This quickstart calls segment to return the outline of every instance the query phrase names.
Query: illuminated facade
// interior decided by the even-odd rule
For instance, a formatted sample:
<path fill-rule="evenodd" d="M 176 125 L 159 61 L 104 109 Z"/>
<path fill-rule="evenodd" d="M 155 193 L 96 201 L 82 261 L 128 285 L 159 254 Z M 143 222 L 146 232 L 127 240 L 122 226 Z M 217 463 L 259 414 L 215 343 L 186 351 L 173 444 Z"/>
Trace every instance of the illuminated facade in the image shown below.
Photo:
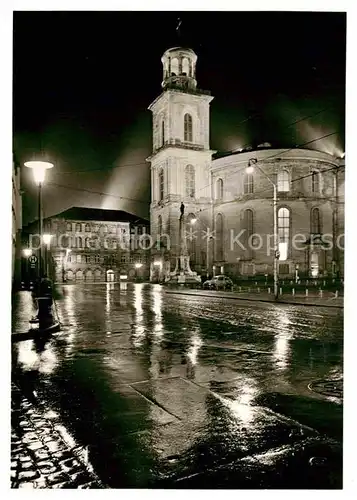
<path fill-rule="evenodd" d="M 107 282 L 116 281 L 125 276 L 130 280 L 147 280 L 149 276 L 149 255 L 148 244 L 145 239 L 149 234 L 149 222 L 125 211 L 75 207 L 44 220 L 44 232 L 52 235 L 50 246 L 46 252 L 47 268 L 48 273 L 58 282 Z M 30 226 L 27 230 L 31 247 L 35 249 L 38 242 L 35 224 L 33 233 Z"/>
<path fill-rule="evenodd" d="M 152 252 L 153 260 L 156 264 L 151 270 L 152 279 L 165 280 L 172 269 L 179 249 L 178 233 L 181 201 L 185 206 L 186 238 L 191 268 L 201 274 L 226 274 L 234 276 L 272 275 L 274 254 L 273 247 L 274 225 L 273 220 L 273 184 L 277 185 L 277 227 L 279 250 L 278 272 L 281 279 L 299 276 L 329 276 L 343 275 L 344 222 L 344 160 L 323 152 L 299 148 L 287 149 L 276 149 L 265 143 L 255 149 L 250 148 L 217 157 L 209 144 L 209 106 L 213 97 L 197 88 L 196 73 L 197 55 L 190 49 L 173 48 L 166 51 L 162 58 L 163 70 L 162 93 L 150 106 L 153 118 L 153 153 L 148 159 L 151 163 L 151 235 L 157 243 Z M 248 174 L 246 169 L 257 162 L 260 167 Z"/>

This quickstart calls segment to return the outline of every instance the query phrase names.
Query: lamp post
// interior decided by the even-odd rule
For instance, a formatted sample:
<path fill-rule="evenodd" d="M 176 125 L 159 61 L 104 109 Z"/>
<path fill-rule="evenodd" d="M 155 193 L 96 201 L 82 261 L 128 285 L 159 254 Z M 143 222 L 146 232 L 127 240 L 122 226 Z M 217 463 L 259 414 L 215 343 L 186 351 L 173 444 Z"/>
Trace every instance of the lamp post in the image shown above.
<path fill-rule="evenodd" d="M 29 161 L 24 164 L 26 168 L 27 167 L 32 169 L 35 183 L 38 187 L 38 209 L 39 231 L 40 242 L 39 251 L 39 267 L 38 269 L 39 279 L 41 279 L 43 270 L 42 267 L 42 235 L 43 231 L 42 208 L 42 186 L 45 179 L 46 170 L 54 167 L 52 163 L 44 161 Z"/>
<path fill-rule="evenodd" d="M 271 177 L 267 175 L 263 169 L 257 164 L 258 160 L 254 158 L 249 160 L 248 165 L 246 169 L 246 174 L 253 174 L 256 165 L 259 170 L 269 181 L 273 186 L 273 211 L 274 251 L 274 261 L 273 265 L 274 283 L 274 299 L 277 300 L 278 298 L 278 260 L 279 256 L 278 245 L 278 239 L 277 216 L 277 184 L 273 181 Z"/>
<path fill-rule="evenodd" d="M 23 254 L 25 258 L 26 263 L 25 266 L 26 277 L 26 281 L 29 281 L 29 258 L 32 254 L 32 250 L 30 248 L 26 248 L 24 249 L 23 250 Z"/>
<path fill-rule="evenodd" d="M 62 262 L 62 281 L 64 282 L 66 281 L 66 277 L 65 277 L 68 260 L 69 253 L 71 252 L 71 249 L 67 248 L 65 254 L 63 255 Z"/>
<path fill-rule="evenodd" d="M 47 233 L 45 235 L 44 233 L 42 238 L 45 245 L 45 271 L 48 277 L 49 277 L 49 258 L 48 260 L 49 252 L 49 248 L 51 241 L 52 235 Z"/>

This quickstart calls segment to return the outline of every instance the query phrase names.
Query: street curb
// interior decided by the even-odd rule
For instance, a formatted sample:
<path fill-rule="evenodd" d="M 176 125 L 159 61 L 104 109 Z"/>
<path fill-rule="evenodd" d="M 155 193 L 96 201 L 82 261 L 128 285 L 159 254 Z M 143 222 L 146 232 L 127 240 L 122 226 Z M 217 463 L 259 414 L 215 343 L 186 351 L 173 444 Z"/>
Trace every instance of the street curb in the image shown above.
<path fill-rule="evenodd" d="M 278 301 L 273 300 L 260 298 L 250 297 L 251 298 L 245 297 L 220 295 L 216 295 L 200 293 L 194 293 L 186 291 L 182 291 L 176 290 L 178 291 L 165 291 L 165 293 L 170 294 L 186 295 L 195 296 L 201 296 L 213 298 L 228 298 L 226 299 L 253 301 L 263 302 L 277 304 L 298 305 L 314 307 L 321 307 L 338 308 L 342 309 L 345 307 L 342 305 L 330 304 L 326 304 L 307 302 L 301 302 L 282 300 L 276 300 Z"/>

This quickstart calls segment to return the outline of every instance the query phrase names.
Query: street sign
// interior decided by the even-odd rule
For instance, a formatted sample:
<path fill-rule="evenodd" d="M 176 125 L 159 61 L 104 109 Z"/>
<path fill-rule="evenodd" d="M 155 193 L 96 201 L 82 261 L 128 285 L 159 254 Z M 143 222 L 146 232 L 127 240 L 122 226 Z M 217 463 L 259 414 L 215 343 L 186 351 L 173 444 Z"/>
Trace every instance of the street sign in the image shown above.
<path fill-rule="evenodd" d="M 32 255 L 28 258 L 29 263 L 32 264 L 36 264 L 37 260 L 38 260 L 37 257 L 38 256 Z"/>

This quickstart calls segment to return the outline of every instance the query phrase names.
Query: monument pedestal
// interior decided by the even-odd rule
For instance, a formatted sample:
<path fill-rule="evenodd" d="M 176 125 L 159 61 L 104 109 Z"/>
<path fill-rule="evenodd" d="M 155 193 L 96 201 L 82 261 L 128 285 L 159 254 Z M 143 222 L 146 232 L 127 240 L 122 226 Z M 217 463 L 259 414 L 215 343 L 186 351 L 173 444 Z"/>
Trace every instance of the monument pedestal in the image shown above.
<path fill-rule="evenodd" d="M 184 206 L 182 202 L 180 210 L 181 214 L 179 221 L 180 249 L 180 255 L 176 256 L 176 260 L 175 267 L 174 271 L 170 272 L 165 282 L 167 285 L 195 287 L 201 283 L 201 277 L 197 275 L 197 273 L 191 270 L 189 262 L 190 258 L 187 251 L 187 247 L 185 233 L 185 229 Z"/>

